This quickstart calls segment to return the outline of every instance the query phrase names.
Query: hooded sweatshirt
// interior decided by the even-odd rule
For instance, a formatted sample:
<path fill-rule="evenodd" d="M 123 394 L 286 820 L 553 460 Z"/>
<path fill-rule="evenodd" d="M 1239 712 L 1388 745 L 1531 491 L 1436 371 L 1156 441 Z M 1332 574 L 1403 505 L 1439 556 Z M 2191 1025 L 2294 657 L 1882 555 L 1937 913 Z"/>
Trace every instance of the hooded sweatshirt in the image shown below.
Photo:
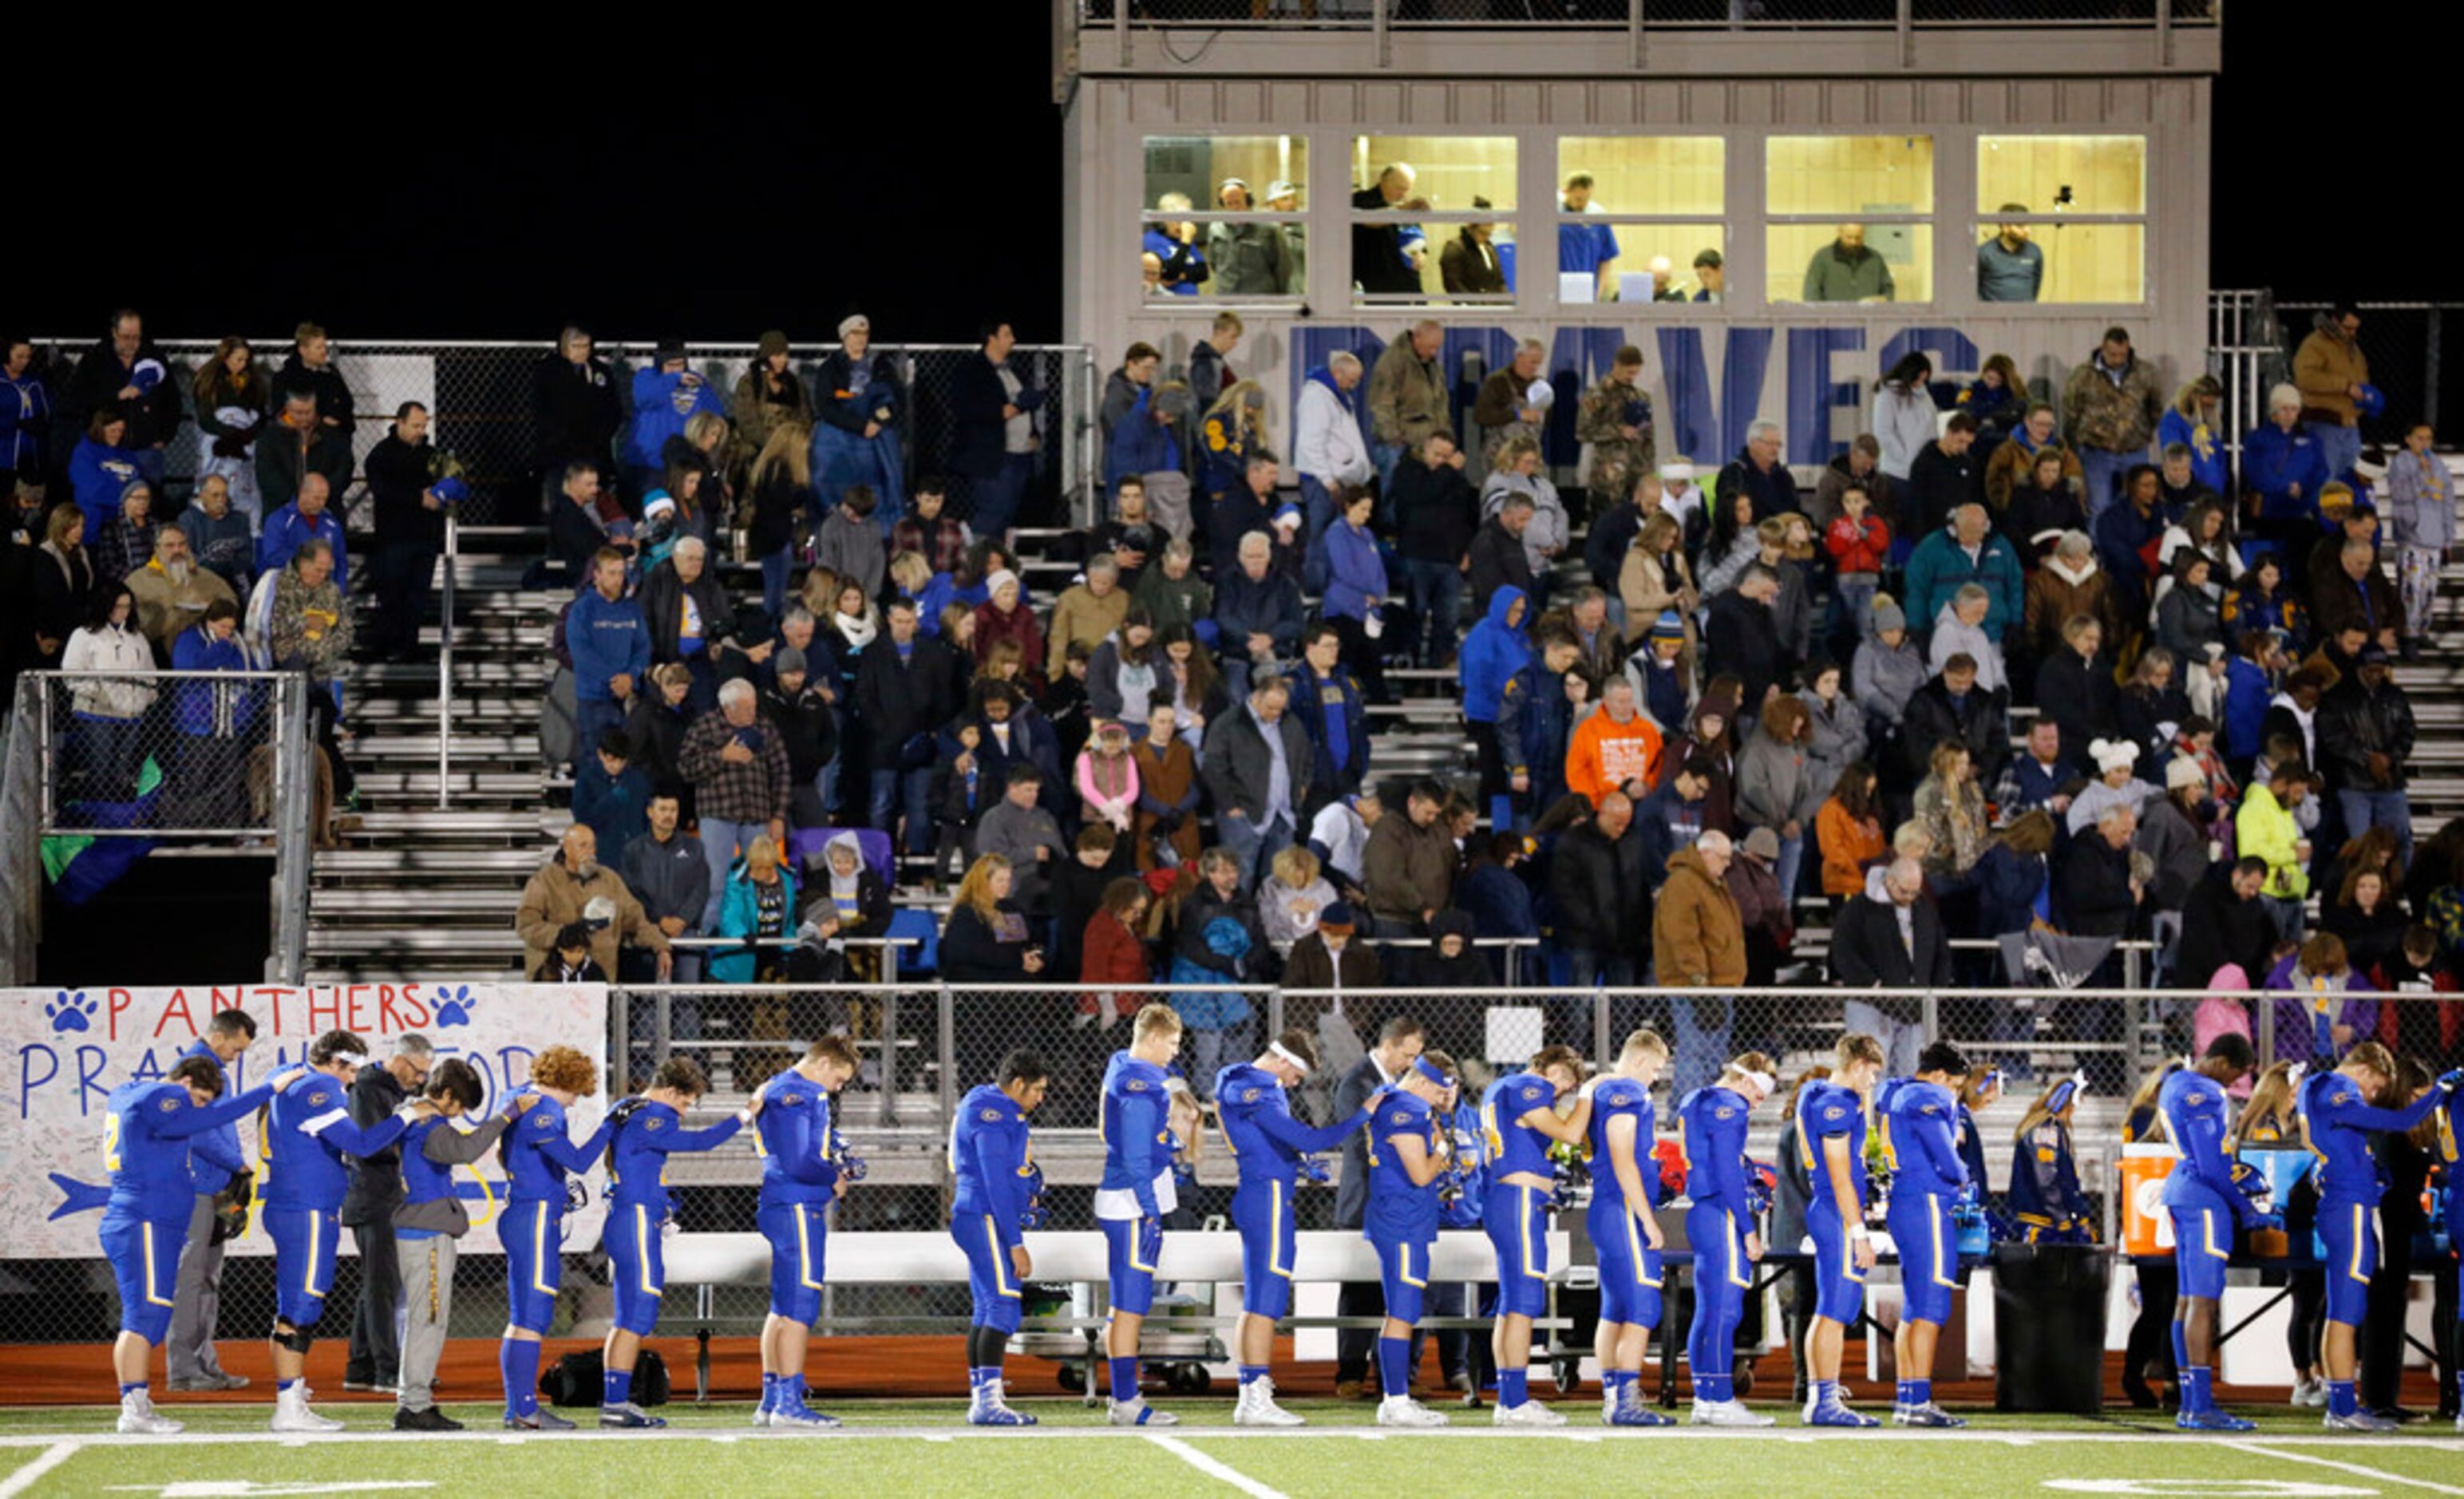
<path fill-rule="evenodd" d="M 1529 646 L 1522 626 L 1508 622 L 1513 607 L 1527 599 L 1520 587 L 1505 585 L 1492 594 L 1485 618 L 1467 633 L 1460 659 L 1465 718 L 1474 722 L 1496 723 L 1506 684 L 1529 659 Z"/>

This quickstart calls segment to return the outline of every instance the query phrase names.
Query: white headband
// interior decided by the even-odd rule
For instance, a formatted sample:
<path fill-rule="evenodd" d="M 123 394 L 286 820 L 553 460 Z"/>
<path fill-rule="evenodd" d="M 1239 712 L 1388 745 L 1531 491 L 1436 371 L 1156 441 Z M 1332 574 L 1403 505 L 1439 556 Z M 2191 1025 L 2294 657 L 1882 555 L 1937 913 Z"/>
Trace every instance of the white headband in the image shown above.
<path fill-rule="evenodd" d="M 1310 1075 L 1312 1069 L 1309 1063 L 1279 1042 L 1270 1043 L 1269 1052 L 1295 1069 L 1305 1077 Z"/>
<path fill-rule="evenodd" d="M 364 1054 L 349 1051 L 337 1052 L 329 1059 L 329 1063 L 359 1067 L 365 1066 L 370 1059 Z"/>
<path fill-rule="evenodd" d="M 1744 1079 L 1755 1083 L 1766 1095 L 1775 1093 L 1777 1081 L 1771 1073 L 1751 1069 L 1741 1074 Z"/>
<path fill-rule="evenodd" d="M 2287 1076 L 2288 1086 L 2297 1090 L 2307 1072 L 2307 1063 L 2298 1061 L 2291 1064 Z"/>

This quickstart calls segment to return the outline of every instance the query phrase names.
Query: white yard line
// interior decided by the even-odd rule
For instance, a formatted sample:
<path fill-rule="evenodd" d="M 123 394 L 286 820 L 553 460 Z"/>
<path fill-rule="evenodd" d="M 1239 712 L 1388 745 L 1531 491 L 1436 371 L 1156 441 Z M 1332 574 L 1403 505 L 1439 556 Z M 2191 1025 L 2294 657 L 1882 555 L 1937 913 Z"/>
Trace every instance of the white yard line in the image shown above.
<path fill-rule="evenodd" d="M 2284 1451 L 2255 1441 L 2242 1440 L 2222 1444 L 2256 1455 L 2333 1469 L 2349 1475 L 2385 1483 L 2420 1488 L 2442 1494 L 2464 1496 L 2464 1488 L 2350 1463 L 2297 1452 Z M 2366 1440 L 2354 1444 L 2358 1452 L 2383 1444 Z"/>
<path fill-rule="evenodd" d="M 1243 1473 L 1238 1470 L 1171 1436 L 1151 1432 L 1146 1434 L 1152 1444 L 1210 1477 L 1250 1495 L 1252 1499 L 1287 1499 L 1282 1492 Z"/>
<path fill-rule="evenodd" d="M 79 1440 L 55 1440 L 38 1455 L 0 1481 L 0 1499 L 11 1499 L 31 1488 L 34 1483 L 77 1454 L 83 1444 Z"/>

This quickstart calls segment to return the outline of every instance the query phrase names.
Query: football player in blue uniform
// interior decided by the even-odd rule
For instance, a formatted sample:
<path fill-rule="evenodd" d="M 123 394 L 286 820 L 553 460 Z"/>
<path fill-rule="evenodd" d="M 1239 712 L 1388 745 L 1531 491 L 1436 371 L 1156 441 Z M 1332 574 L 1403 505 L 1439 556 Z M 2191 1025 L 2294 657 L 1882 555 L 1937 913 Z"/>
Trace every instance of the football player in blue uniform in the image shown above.
<path fill-rule="evenodd" d="M 1289 1312 L 1295 1254 L 1295 1190 L 1303 1174 L 1324 1180 L 1324 1167 L 1306 1158 L 1337 1146 L 1367 1122 L 1366 1111 L 1317 1129 L 1302 1123 L 1291 1113 L 1287 1091 L 1314 1073 L 1318 1053 L 1314 1038 L 1307 1029 L 1289 1028 L 1253 1062 L 1223 1067 L 1213 1083 L 1220 1126 L 1240 1176 L 1230 1213 L 1243 1244 L 1243 1301 L 1236 1340 L 1241 1386 L 1233 1419 L 1238 1425 L 1287 1427 L 1306 1424 L 1304 1419 L 1278 1406 L 1269 1371 L 1276 1324 Z"/>
<path fill-rule="evenodd" d="M 1847 1407 L 1840 1397 L 1839 1380 L 1845 1331 L 1862 1320 L 1866 1276 L 1877 1261 L 1865 1217 L 1867 1186 L 1865 1145 L 1867 1102 L 1885 1063 L 1884 1049 L 1875 1036 L 1852 1032 L 1837 1042 L 1830 1078 L 1807 1083 L 1797 1095 L 1795 1122 L 1800 1162 L 1811 1183 L 1806 1209 L 1806 1228 L 1815 1249 L 1815 1308 L 1805 1334 L 1808 1399 L 1800 1418 L 1805 1425 L 1871 1428 L 1881 1422 Z"/>
<path fill-rule="evenodd" d="M 349 1186 L 344 1156 L 365 1158 L 392 1144 L 409 1125 L 437 1113 L 426 1098 L 404 1103 L 393 1114 L 363 1131 L 351 1118 L 349 1090 L 367 1059 L 367 1043 L 351 1031 L 337 1029 L 321 1034 L 307 1049 L 308 1072 L 275 1092 L 260 1127 L 260 1150 L 269 1165 L 262 1219 L 274 1246 L 277 1292 L 275 1327 L 270 1340 L 278 1394 L 272 1430 L 306 1434 L 341 1430 L 342 1423 L 314 1414 L 304 1381 L 305 1358 L 333 1280 L 340 1235 L 340 1210 Z"/>
<path fill-rule="evenodd" d="M 499 1140 L 499 1157 L 508 1175 L 507 1200 L 497 1235 L 505 1252 L 509 1316 L 500 1346 L 500 1376 L 505 1398 L 503 1423 L 508 1430 L 570 1430 L 573 1423 L 538 1404 L 542 1338 L 551 1322 L 561 1288 L 563 1214 L 580 1203 L 568 1175 L 585 1173 L 598 1157 L 613 1127 L 605 1118 L 580 1143 L 568 1138 L 568 1112 L 582 1099 L 599 1092 L 598 1066 L 577 1048 L 554 1045 L 532 1059 L 529 1079 L 513 1096 L 538 1096 L 517 1126 Z"/>
<path fill-rule="evenodd" d="M 1569 1116 L 1557 1113 L 1556 1100 L 1580 1090 L 1583 1069 L 1581 1055 L 1570 1047 L 1551 1045 L 1534 1055 L 1525 1069 L 1493 1080 L 1483 1095 L 1482 1123 L 1492 1162 L 1483 1225 L 1495 1251 L 1500 1290 L 1492 1340 L 1500 1392 L 1491 1418 L 1497 1425 L 1547 1427 L 1564 1425 L 1564 1416 L 1529 1399 L 1529 1369 L 1533 1319 L 1546 1313 L 1548 1213 L 1554 1183 L 1554 1166 L 1548 1153 L 1552 1142 L 1579 1146 L 1589 1126 L 1590 1106 L 1580 1099 Z"/>
<path fill-rule="evenodd" d="M 1660 1175 L 1651 1155 L 1655 1110 L 1649 1092 L 1669 1061 L 1670 1046 L 1657 1031 L 1644 1027 L 1628 1035 L 1613 1071 L 1587 1084 L 1593 1193 L 1585 1220 L 1597 1263 L 1600 1314 L 1594 1346 L 1601 1362 L 1603 1386 L 1602 1423 L 1617 1426 L 1659 1426 L 1671 1422 L 1642 1400 L 1639 1379 L 1648 1335 L 1662 1315 L 1662 1231 L 1655 1215 L 1653 1190 Z"/>
<path fill-rule="evenodd" d="M 2464 1141 L 2464 1091 L 2449 1090 L 2440 1114 L 2436 1155 L 2446 1163 L 2445 1220 L 2452 1245 L 2458 1249 L 2458 1292 L 2464 1294 L 2464 1147 L 2458 1143 Z M 2459 1356 L 2455 1363 L 2460 1394 L 2464 1394 L 2464 1324 L 2455 1333 Z M 2460 1408 L 2455 1429 L 2464 1434 L 2464 1408 Z"/>
<path fill-rule="evenodd" d="M 674 1209 L 665 1179 L 665 1159 L 671 1154 L 708 1151 L 724 1143 L 759 1115 L 764 1102 L 757 1092 L 743 1109 L 715 1125 L 693 1131 L 683 1127 L 683 1117 L 708 1091 L 708 1080 L 693 1059 L 673 1056 L 656 1069 L 649 1089 L 610 1109 L 615 1133 L 607 1150 L 611 1206 L 602 1243 L 607 1251 L 614 1296 L 612 1324 L 605 1345 L 603 1398 L 598 1424 L 605 1429 L 665 1427 L 665 1420 L 649 1416 L 631 1400 L 631 1382 L 642 1340 L 655 1328 L 664 1289 L 663 1234 Z"/>
<path fill-rule="evenodd" d="M 1439 1219 L 1438 1187 L 1452 1148 L 1449 1135 L 1435 1109 L 1452 1088 L 1453 1063 L 1443 1052 L 1430 1051 L 1414 1060 L 1393 1084 L 1375 1094 L 1371 1100 L 1368 1149 L 1369 1175 L 1362 1231 L 1378 1255 L 1386 1312 L 1376 1348 L 1382 1394 L 1375 1419 L 1380 1426 L 1417 1428 L 1447 1425 L 1447 1418 L 1410 1397 L 1410 1355 L 1414 1327 L 1422 1314 Z"/>
<path fill-rule="evenodd" d="M 1108 1242 L 1111 1315 L 1106 1336 L 1111 1400 L 1107 1418 L 1115 1425 L 1175 1425 L 1178 1418 L 1147 1405 L 1138 1389 L 1139 1343 L 1143 1320 L 1153 1305 L 1155 1277 L 1162 1244 L 1162 1216 L 1176 1208 L 1165 1069 L 1181 1045 L 1182 1022 L 1169 1004 L 1153 1002 L 1134 1016 L 1131 1047 L 1112 1055 L 1103 1081 L 1100 1122 L 1107 1158 L 1093 1207 Z"/>
<path fill-rule="evenodd" d="M 1752 1411 L 1734 1398 L 1731 1373 L 1735 1336 L 1754 1264 L 1763 1253 L 1749 1179 L 1753 1169 L 1745 1153 L 1750 1112 L 1777 1091 L 1774 1064 L 1761 1052 L 1748 1052 L 1730 1061 L 1715 1083 L 1696 1090 L 1680 1102 L 1681 1143 L 1687 1169 L 1688 1238 L 1695 1259 L 1695 1308 L 1686 1349 L 1694 1388 L 1691 1423 L 1725 1426 L 1769 1426 L 1772 1419 Z"/>
<path fill-rule="evenodd" d="M 108 1095 L 104 1124 L 103 1161 L 110 1188 L 99 1229 L 99 1245 L 115 1274 L 121 1304 L 121 1327 L 112 1351 L 121 1400 L 117 1430 L 131 1434 L 173 1434 L 183 1423 L 158 1415 L 151 1404 L 149 1376 L 152 1350 L 167 1334 L 173 1311 L 173 1292 L 196 1194 L 189 1142 L 202 1135 L 232 1124 L 306 1073 L 295 1069 L 227 1098 L 222 1065 L 212 1056 L 186 1056 L 159 1080 L 125 1082 Z"/>
<path fill-rule="evenodd" d="M 754 1139 L 763 1168 L 757 1218 L 772 1254 L 771 1300 L 762 1336 L 762 1398 L 753 1419 L 756 1426 L 820 1429 L 838 1426 L 837 1421 L 805 1404 L 805 1361 L 811 1328 L 821 1312 L 828 1207 L 847 1188 L 834 1150 L 833 1098 L 857 1072 L 858 1059 L 852 1044 L 841 1035 L 826 1035 L 814 1042 L 795 1068 L 773 1076 L 761 1090 L 765 1102 Z"/>
<path fill-rule="evenodd" d="M 2172 1334 L 2181 1392 L 2177 1427 L 2195 1430 L 2246 1431 L 2255 1424 L 2215 1409 L 2212 1397 L 2213 1362 L 2218 1315 L 2236 1222 L 2255 1227 L 2265 1221 L 2253 1200 L 2235 1185 L 2233 1158 L 2227 1150 L 2231 1086 L 2255 1069 L 2255 1052 L 2249 1039 L 2230 1030 L 2214 1038 L 2198 1068 L 2177 1070 L 2161 1084 L 2158 1101 L 2167 1138 L 2181 1154 L 2161 1193 L 2173 1223 L 2179 1290 Z"/>
<path fill-rule="evenodd" d="M 972 1312 L 968 1344 L 971 1425 L 1033 1426 L 1037 1419 L 1006 1406 L 1003 1382 L 1005 1345 L 1021 1325 L 1023 1285 L 1033 1267 L 1023 1231 L 1041 1223 L 1041 1175 L 1033 1163 L 1026 1117 L 1045 1100 L 1051 1070 L 1039 1054 L 1023 1049 L 1010 1052 L 1001 1064 L 998 1083 L 979 1085 L 964 1097 L 954 1120 L 949 1150 L 955 1186 L 950 1232 L 969 1261 Z"/>
<path fill-rule="evenodd" d="M 1956 1149 L 1957 1090 L 1969 1067 L 1956 1047 L 1937 1040 L 1921 1052 L 1915 1076 L 1884 1085 L 1875 1101 L 1892 1174 L 1885 1219 L 1902 1265 L 1904 1309 L 1894 1341 L 1900 1381 L 1892 1419 L 1894 1425 L 1954 1428 L 1967 1424 L 1933 1402 L 1930 1375 L 1941 1326 L 1948 1319 L 1958 1270 L 1956 1234 L 1951 1212 L 1968 1181 Z"/>
<path fill-rule="evenodd" d="M 2408 1132 L 2464 1081 L 2464 1072 L 2450 1071 L 2436 1087 L 2399 1110 L 2376 1104 L 2392 1091 L 2397 1069 L 2389 1052 L 2376 1042 L 2355 1045 L 2338 1069 L 2303 1079 L 2299 1091 L 2299 1108 L 2317 1164 L 2318 1229 L 2326 1250 L 2327 1303 L 2321 1353 L 2329 1390 L 2325 1425 L 2330 1430 L 2381 1431 L 2395 1429 L 2397 1423 L 2359 1408 L 2355 1388 L 2357 1329 L 2364 1315 L 2369 1280 L 2378 1268 L 2377 1209 L 2383 1189 L 2377 1162 L 2369 1148 L 2370 1132 Z"/>

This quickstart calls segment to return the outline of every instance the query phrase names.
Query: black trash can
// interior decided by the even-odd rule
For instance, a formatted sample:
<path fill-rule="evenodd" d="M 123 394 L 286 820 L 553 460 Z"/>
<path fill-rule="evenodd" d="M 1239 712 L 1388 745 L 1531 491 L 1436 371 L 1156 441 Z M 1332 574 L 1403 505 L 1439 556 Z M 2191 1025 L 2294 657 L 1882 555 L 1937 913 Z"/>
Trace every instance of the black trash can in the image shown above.
<path fill-rule="evenodd" d="M 2101 1413 L 2106 1310 L 2112 1268 L 2112 1249 L 2104 1245 L 2001 1244 L 1994 1247 L 1995 1362 L 1995 1406 L 1998 1411 L 2065 1413 L 2092 1417 Z"/>

